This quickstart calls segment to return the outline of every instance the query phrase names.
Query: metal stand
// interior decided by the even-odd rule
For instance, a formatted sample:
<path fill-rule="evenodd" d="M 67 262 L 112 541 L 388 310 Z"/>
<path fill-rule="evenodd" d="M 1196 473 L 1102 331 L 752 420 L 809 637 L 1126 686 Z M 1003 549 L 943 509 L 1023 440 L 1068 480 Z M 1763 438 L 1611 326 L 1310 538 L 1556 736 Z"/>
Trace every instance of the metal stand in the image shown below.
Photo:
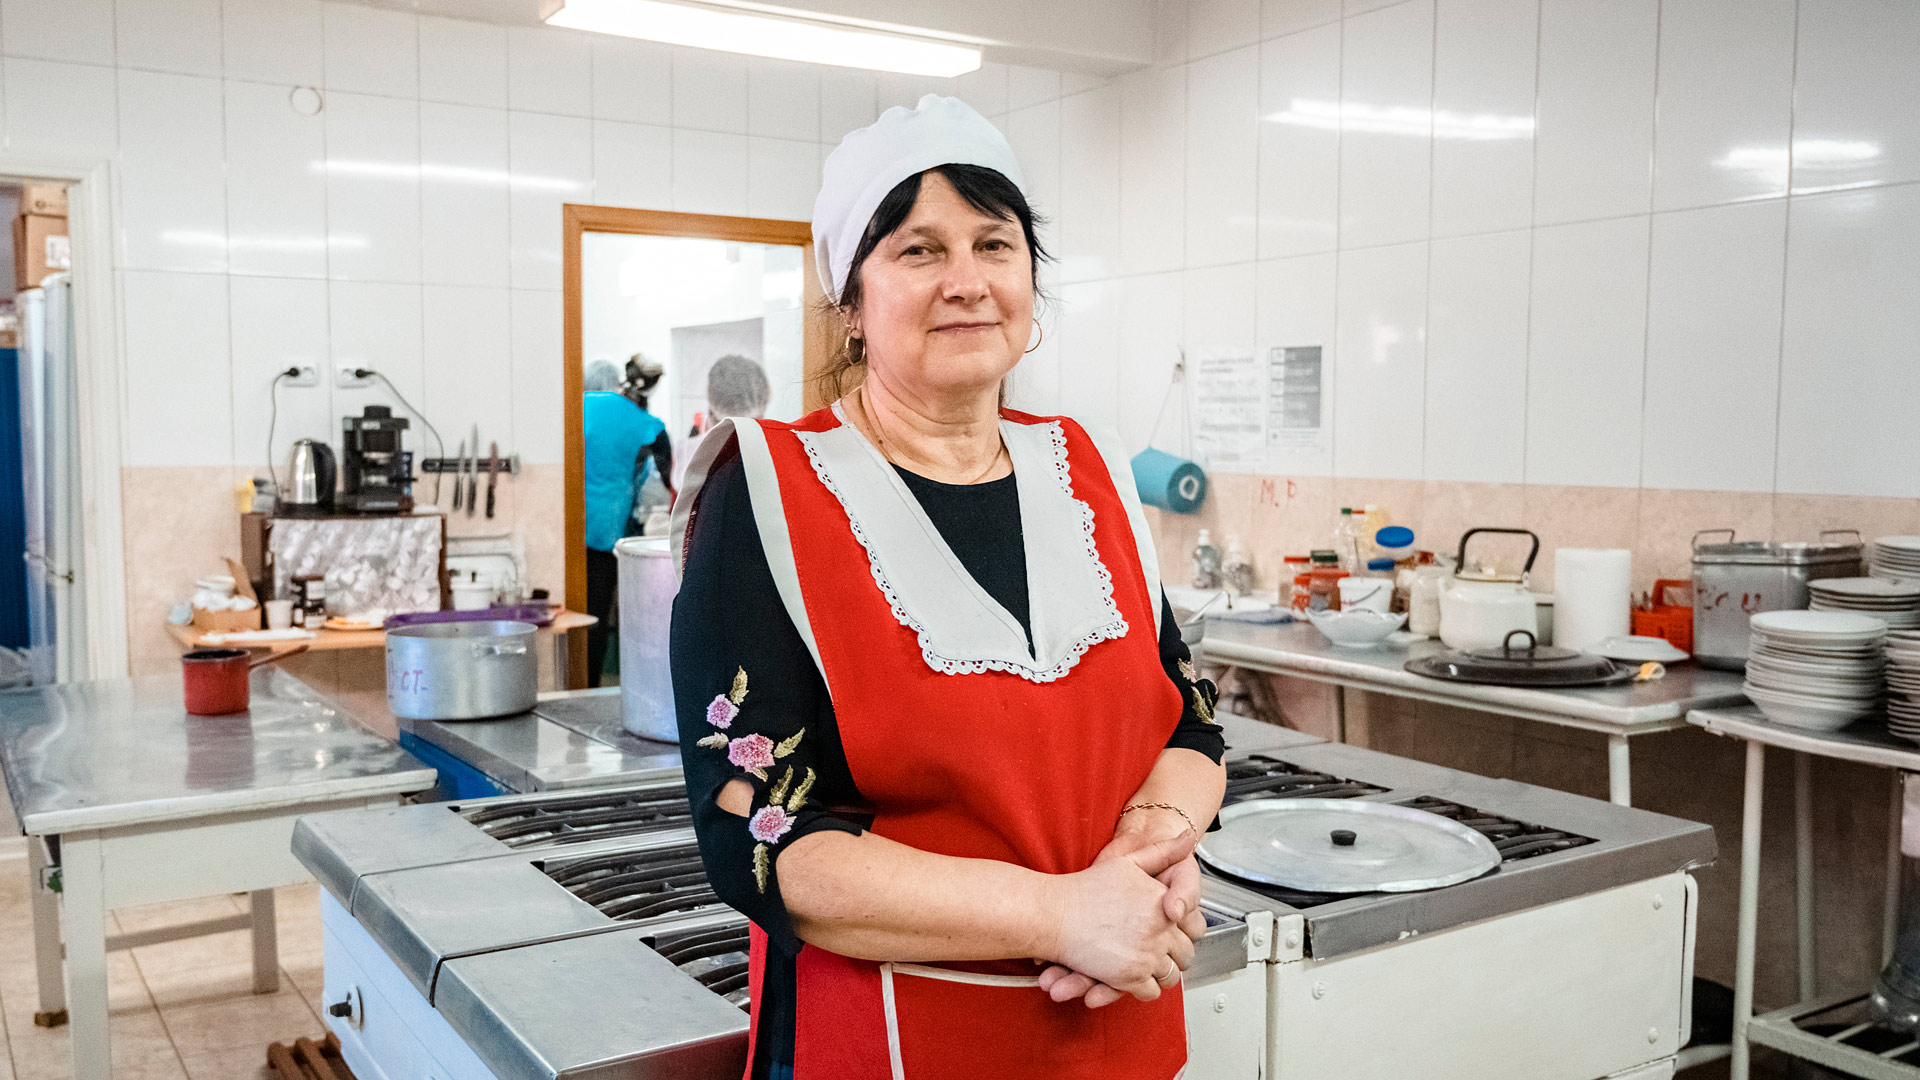
<path fill-rule="evenodd" d="M 1902 771 L 1920 771 L 1920 751 L 1871 725 L 1830 734 L 1773 725 L 1751 707 L 1737 710 L 1702 710 L 1691 713 L 1688 720 L 1716 734 L 1746 740 L 1732 1049 L 1730 1080 L 1749 1080 L 1751 1047 L 1755 1043 L 1867 1080 L 1920 1080 L 1920 1068 L 1894 1060 L 1920 1048 L 1920 1043 L 1858 1020 L 1865 995 L 1857 991 L 1822 999 L 1817 996 L 1813 878 L 1811 756 L 1831 757 L 1894 769 L 1887 856 L 1887 883 L 1883 921 L 1883 953 L 1890 956 L 1897 928 L 1901 857 Z M 1766 748 L 1770 745 L 1795 751 L 1795 889 L 1799 1003 L 1758 1016 L 1753 1014 L 1763 823 Z M 1825 1034 L 1809 1029 L 1840 1020 L 1840 1030 Z M 1878 1038 L 1868 1045 L 1862 1035 Z"/>

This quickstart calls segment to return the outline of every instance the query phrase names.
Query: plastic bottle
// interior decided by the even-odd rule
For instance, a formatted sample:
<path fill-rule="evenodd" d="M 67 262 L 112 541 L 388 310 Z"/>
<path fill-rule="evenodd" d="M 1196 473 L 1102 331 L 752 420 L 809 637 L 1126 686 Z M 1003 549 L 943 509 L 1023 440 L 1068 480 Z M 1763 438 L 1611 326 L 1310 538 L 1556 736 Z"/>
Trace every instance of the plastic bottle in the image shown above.
<path fill-rule="evenodd" d="M 1255 591 L 1256 575 L 1250 556 L 1238 536 L 1230 533 L 1221 570 L 1224 585 L 1236 596 L 1249 595 Z"/>
<path fill-rule="evenodd" d="M 1353 510 L 1349 507 L 1341 507 L 1333 530 L 1331 548 L 1336 554 L 1339 566 L 1351 572 L 1361 567 L 1356 557 L 1354 544 L 1355 530 Z"/>
<path fill-rule="evenodd" d="M 1193 553 L 1193 587 L 1200 589 L 1213 589 L 1220 587 L 1221 579 L 1222 557 L 1218 549 L 1213 546 L 1209 530 L 1202 528 L 1199 533 L 1198 541 Z"/>
<path fill-rule="evenodd" d="M 1441 595 L 1451 579 L 1451 568 L 1441 562 L 1435 561 L 1420 565 L 1415 569 L 1410 589 L 1408 629 L 1414 633 L 1429 637 L 1437 637 L 1440 631 L 1441 613 Z"/>

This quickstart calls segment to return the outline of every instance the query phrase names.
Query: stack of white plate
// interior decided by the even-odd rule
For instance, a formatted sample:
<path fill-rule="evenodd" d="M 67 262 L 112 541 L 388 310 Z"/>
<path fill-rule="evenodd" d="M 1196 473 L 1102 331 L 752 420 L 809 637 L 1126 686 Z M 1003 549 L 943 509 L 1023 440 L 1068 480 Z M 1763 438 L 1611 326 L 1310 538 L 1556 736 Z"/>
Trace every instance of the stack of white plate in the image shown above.
<path fill-rule="evenodd" d="M 1887 712 L 1889 729 L 1895 736 L 1920 744 L 1920 631 L 1907 630 L 1890 632 L 1885 647 L 1888 666 L 1886 676 L 1888 689 Z"/>
<path fill-rule="evenodd" d="M 1884 643 L 1889 633 L 1885 623 L 1876 617 L 1853 612 L 1788 610 L 1765 612 L 1753 615 L 1744 691 L 1767 718 L 1785 725 L 1824 731 L 1837 730 L 1876 711 L 1886 686 Z"/>
<path fill-rule="evenodd" d="M 1913 580 L 1891 580 L 1873 577 L 1815 579 L 1808 583 L 1811 611 L 1850 611 L 1875 616 L 1895 630 L 1920 628 L 1920 577 Z"/>
<path fill-rule="evenodd" d="M 1872 577 L 1893 580 L 1920 580 L 1920 536 L 1890 536 L 1877 539 L 1868 546 L 1868 572 Z"/>

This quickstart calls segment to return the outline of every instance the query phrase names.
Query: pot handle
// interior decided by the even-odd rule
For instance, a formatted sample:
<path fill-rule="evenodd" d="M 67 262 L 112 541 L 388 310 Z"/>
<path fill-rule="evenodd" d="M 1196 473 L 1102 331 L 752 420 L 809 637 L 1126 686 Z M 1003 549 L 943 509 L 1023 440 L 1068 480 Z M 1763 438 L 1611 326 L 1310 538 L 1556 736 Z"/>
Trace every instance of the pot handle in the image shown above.
<path fill-rule="evenodd" d="M 1530 655 L 1535 652 L 1538 647 L 1537 637 L 1534 632 L 1523 628 L 1519 628 L 1508 632 L 1502 640 L 1502 651 L 1504 655 L 1511 656 L 1515 651 L 1512 644 L 1515 635 L 1526 635 L 1528 639 L 1528 644 L 1523 651 Z"/>
<path fill-rule="evenodd" d="M 1524 535 L 1531 539 L 1531 548 L 1523 569 L 1523 575 L 1529 573 L 1539 551 L 1540 543 L 1538 535 L 1527 529 L 1505 528 L 1471 528 L 1462 535 L 1455 565 L 1457 571 L 1466 568 L 1465 554 L 1468 541 L 1472 536 L 1482 533 L 1490 533 Z"/>
<path fill-rule="evenodd" d="M 1736 541 L 1736 531 L 1731 528 L 1718 528 L 1697 531 L 1692 538 L 1691 547 L 1697 550 L 1701 543 L 1701 537 L 1717 535 L 1724 533 L 1728 544 Z"/>
<path fill-rule="evenodd" d="M 526 644 L 520 641 L 512 641 L 503 643 L 473 642 L 471 646 L 471 655 L 476 658 L 488 656 L 521 655 L 526 655 L 528 651 Z"/>

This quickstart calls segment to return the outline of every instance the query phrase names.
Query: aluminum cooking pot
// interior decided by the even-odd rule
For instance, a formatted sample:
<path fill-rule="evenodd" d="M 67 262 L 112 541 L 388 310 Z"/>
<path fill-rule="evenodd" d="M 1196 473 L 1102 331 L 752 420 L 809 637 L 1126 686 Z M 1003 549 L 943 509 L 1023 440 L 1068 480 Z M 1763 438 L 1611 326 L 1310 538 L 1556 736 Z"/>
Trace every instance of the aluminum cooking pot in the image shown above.
<path fill-rule="evenodd" d="M 497 620 L 432 623 L 395 627 L 386 632 L 387 695 L 390 711 L 399 718 L 435 720 L 466 720 L 528 712 L 536 702 L 538 662 L 533 643 L 538 629 L 531 623 Z"/>

